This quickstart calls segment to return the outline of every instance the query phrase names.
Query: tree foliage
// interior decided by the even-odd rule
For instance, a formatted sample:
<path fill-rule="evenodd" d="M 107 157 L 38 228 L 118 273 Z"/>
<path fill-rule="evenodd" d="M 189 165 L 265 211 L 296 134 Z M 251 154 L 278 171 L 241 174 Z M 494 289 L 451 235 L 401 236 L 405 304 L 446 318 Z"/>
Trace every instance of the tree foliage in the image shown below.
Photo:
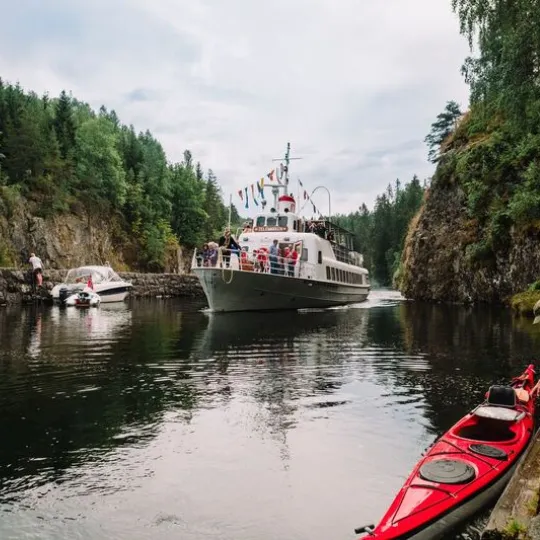
<path fill-rule="evenodd" d="M 64 91 L 55 99 L 25 91 L 18 85 L 7 84 L 0 79 L 0 211 L 7 216 L 16 197 L 22 196 L 35 214 L 46 217 L 63 212 L 90 212 L 108 220 L 114 216 L 122 226 L 124 237 L 134 242 L 135 260 L 131 261 L 135 267 L 160 270 L 164 265 L 167 251 L 179 243 L 190 248 L 216 235 L 225 226 L 229 210 L 224 205 L 218 181 L 212 170 L 205 175 L 201 164 L 186 150 L 182 163 L 169 163 L 161 145 L 149 131 L 136 133 L 134 127 L 121 124 L 115 112 L 102 107 L 97 112 Z M 240 217 L 233 207 L 233 217 Z"/>
<path fill-rule="evenodd" d="M 369 211 L 364 203 L 358 211 L 345 215 L 337 215 L 332 218 L 337 224 L 349 230 L 355 234 L 355 249 L 364 255 L 364 263 L 370 271 L 375 282 L 386 287 L 392 284 L 394 275 L 398 269 L 404 242 L 410 221 L 420 208 L 424 195 L 425 187 L 421 185 L 416 175 L 403 187 L 398 179 L 394 185 L 389 184 L 385 192 L 377 197 L 373 212 Z"/>
<path fill-rule="evenodd" d="M 435 163 L 439 160 L 442 145 L 455 130 L 457 125 L 458 120 L 462 115 L 459 105 L 454 101 L 448 101 L 444 110 L 437 116 L 436 120 L 431 126 L 431 130 L 425 139 L 429 149 L 428 158 L 430 162 Z"/>
<path fill-rule="evenodd" d="M 439 157 L 433 185 L 456 182 L 464 193 L 468 219 L 475 224 L 476 236 L 468 237 L 466 249 L 470 262 L 483 264 L 496 262 L 496 254 L 508 249 L 513 235 L 540 231 L 540 2 L 533 0 L 452 0 L 452 8 L 459 16 L 461 32 L 468 38 L 472 53 L 464 62 L 462 71 L 471 89 L 469 110 L 444 143 L 447 150 L 451 145 L 452 152 L 446 151 Z"/>

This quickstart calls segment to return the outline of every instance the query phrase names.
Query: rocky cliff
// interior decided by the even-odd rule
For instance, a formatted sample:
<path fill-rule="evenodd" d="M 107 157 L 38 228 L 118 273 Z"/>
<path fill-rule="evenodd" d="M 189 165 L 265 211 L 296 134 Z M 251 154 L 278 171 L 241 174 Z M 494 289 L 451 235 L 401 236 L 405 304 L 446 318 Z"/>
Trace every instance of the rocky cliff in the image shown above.
<path fill-rule="evenodd" d="M 131 239 L 127 237 L 121 225 L 119 216 L 111 216 L 89 215 L 81 210 L 76 213 L 64 212 L 47 219 L 33 215 L 23 203 L 12 204 L 9 214 L 0 215 L 0 266 L 12 266 L 26 270 L 29 253 L 34 252 L 42 259 L 46 268 L 53 269 L 64 269 L 89 264 L 102 264 L 108 261 L 115 270 L 140 270 L 137 247 Z M 192 251 L 174 248 L 167 256 L 164 272 L 181 273 L 189 272 Z"/>
<path fill-rule="evenodd" d="M 436 180 L 427 192 L 423 206 L 410 225 L 403 251 L 401 281 L 398 286 L 405 297 L 412 299 L 465 303 L 482 302 L 505 303 L 511 295 L 524 290 L 540 277 L 540 233 L 536 227 L 522 228 L 511 226 L 499 242 L 492 242 L 493 247 L 484 254 L 477 248 L 484 243 L 486 233 L 477 220 L 471 217 L 467 209 L 467 194 L 458 182 L 446 182 Z"/>

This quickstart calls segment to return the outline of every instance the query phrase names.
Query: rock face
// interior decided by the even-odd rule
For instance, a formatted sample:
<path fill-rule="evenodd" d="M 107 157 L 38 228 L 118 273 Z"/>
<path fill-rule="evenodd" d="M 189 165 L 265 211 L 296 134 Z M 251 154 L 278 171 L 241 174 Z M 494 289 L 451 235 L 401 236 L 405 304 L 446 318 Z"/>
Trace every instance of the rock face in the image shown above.
<path fill-rule="evenodd" d="M 459 186 L 451 184 L 445 186 L 434 185 L 429 190 L 422 208 L 411 224 L 402 255 L 402 278 L 398 286 L 405 297 L 412 299 L 464 303 L 482 302 L 499 303 L 505 302 L 509 296 L 526 289 L 529 284 L 540 278 L 540 234 L 536 232 L 524 232 L 511 229 L 508 237 L 491 256 L 484 259 L 471 257 L 471 247 L 482 239 L 482 233 L 476 221 L 468 216 L 465 204 L 465 195 Z"/>
<path fill-rule="evenodd" d="M 47 219 L 31 215 L 23 204 L 17 204 L 11 216 L 0 216 L 0 265 L 9 266 L 24 267 L 30 252 L 35 252 L 43 261 L 46 268 L 64 269 L 89 264 L 104 264 L 107 260 L 115 270 L 142 269 L 138 264 L 138 249 L 123 232 L 117 219 L 113 216 L 105 220 L 98 217 L 86 214 L 82 211 L 78 214 L 66 213 Z M 177 253 L 167 254 L 166 272 L 188 273 L 191 262 L 192 251 L 179 249 Z"/>
<path fill-rule="evenodd" d="M 204 298 L 204 293 L 196 277 L 192 275 L 139 273 L 125 272 L 119 272 L 120 276 L 127 281 L 131 281 L 134 287 L 130 294 L 134 297 L 177 297 Z M 43 288 L 37 293 L 37 297 L 32 293 L 31 276 L 30 272 L 25 272 L 15 269 L 0 269 L 0 305 L 31 302 L 38 300 L 50 301 L 50 291 L 55 284 L 61 283 L 66 274 L 66 270 L 45 270 L 44 275 Z"/>

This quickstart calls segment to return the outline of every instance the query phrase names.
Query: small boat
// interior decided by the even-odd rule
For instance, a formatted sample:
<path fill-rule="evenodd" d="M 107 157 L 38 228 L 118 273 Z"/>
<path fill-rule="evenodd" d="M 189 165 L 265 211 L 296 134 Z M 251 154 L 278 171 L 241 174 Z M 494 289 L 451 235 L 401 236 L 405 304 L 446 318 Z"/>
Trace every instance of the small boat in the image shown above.
<path fill-rule="evenodd" d="M 55 285 L 51 291 L 51 295 L 54 301 L 63 304 L 69 296 L 88 287 L 99 294 L 102 302 L 123 302 L 129 293 L 133 286 L 130 282 L 124 280 L 107 264 L 103 266 L 83 266 L 70 269 L 62 283 Z"/>
<path fill-rule="evenodd" d="M 97 307 L 101 303 L 101 299 L 99 295 L 91 291 L 87 290 L 84 290 L 73 294 L 66 298 L 64 303 L 68 306 L 85 307 Z"/>
<path fill-rule="evenodd" d="M 522 375 L 511 380 L 509 385 L 495 385 L 490 387 L 483 402 L 455 424 L 427 450 L 408 478 L 377 526 L 370 525 L 354 530 L 358 534 L 367 534 L 371 538 L 388 540 L 392 539 L 433 540 L 442 537 L 486 506 L 499 496 L 510 479 L 518 462 L 531 443 L 534 430 L 534 415 L 538 386 L 534 382 L 534 365 L 529 365 Z"/>

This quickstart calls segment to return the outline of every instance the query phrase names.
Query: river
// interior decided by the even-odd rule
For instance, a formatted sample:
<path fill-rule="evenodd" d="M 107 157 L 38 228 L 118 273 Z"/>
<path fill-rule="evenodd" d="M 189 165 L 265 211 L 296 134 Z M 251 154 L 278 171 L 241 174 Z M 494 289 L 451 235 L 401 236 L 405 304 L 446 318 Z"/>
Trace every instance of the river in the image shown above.
<path fill-rule="evenodd" d="M 199 304 L 178 300 L 133 301 L 86 310 L 45 306 L 0 308 L 0 539 L 94 539 L 347 540 L 356 538 L 353 528 L 378 521 L 424 449 L 481 399 L 488 385 L 519 373 L 540 348 L 540 332 L 529 320 L 514 320 L 509 311 L 498 308 L 433 305 L 405 301 L 394 291 L 374 291 L 366 303 L 342 309 L 271 313 L 207 314 Z M 484 516 L 453 538 L 474 538 Z"/>

